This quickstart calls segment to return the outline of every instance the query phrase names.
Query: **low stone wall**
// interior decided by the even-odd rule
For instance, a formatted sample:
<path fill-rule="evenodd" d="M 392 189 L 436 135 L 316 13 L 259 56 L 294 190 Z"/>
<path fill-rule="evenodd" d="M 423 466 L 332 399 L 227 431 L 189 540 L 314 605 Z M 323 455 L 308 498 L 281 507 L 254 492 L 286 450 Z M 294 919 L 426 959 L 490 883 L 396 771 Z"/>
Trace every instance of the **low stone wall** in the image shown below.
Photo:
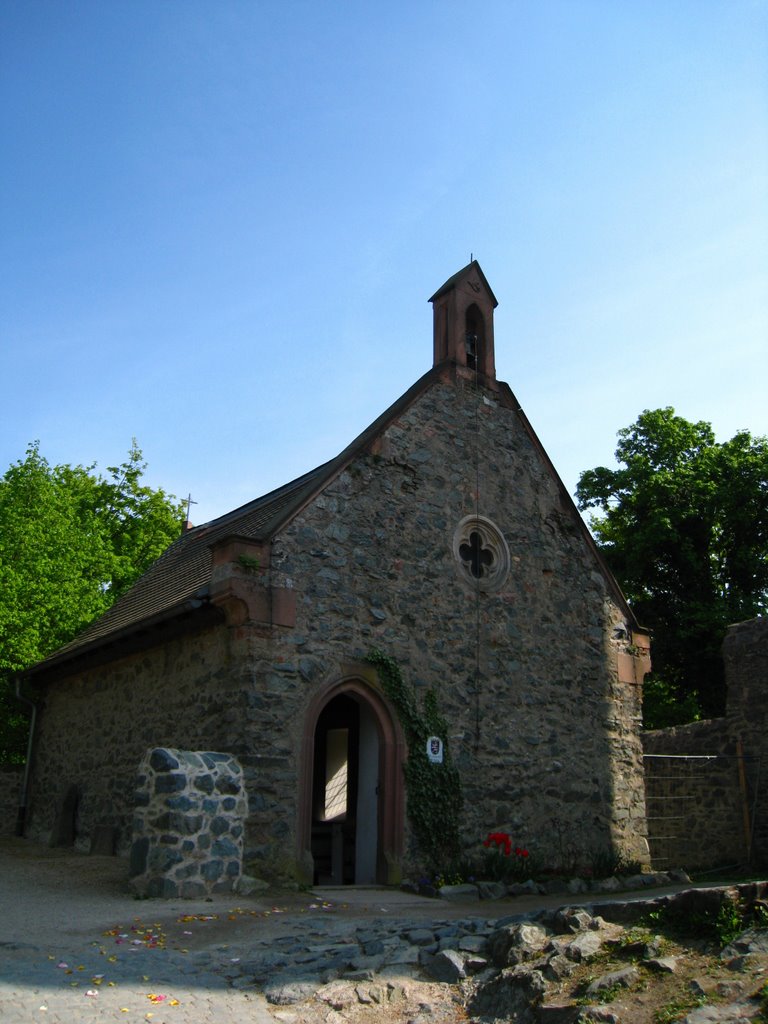
<path fill-rule="evenodd" d="M 244 822 L 247 815 L 247 803 L 241 766 L 232 755 L 225 753 L 183 751 L 165 748 L 155 748 L 147 752 L 140 767 L 137 783 L 129 873 L 132 887 L 140 896 L 196 898 L 216 892 L 230 891 L 241 876 Z"/>
<path fill-rule="evenodd" d="M 688 870 L 736 864 L 762 868 L 768 864 L 768 655 L 768 617 L 730 626 L 723 647 L 728 697 L 726 717 L 643 733 L 647 822 L 652 865 L 660 870 L 681 866 Z"/>
<path fill-rule="evenodd" d="M 740 792 L 736 742 L 727 733 L 725 720 L 717 719 L 644 733 L 646 805 L 652 865 L 658 870 L 682 867 L 688 870 L 743 863 L 749 858 L 743 818 L 744 794 Z"/>
<path fill-rule="evenodd" d="M 0 765 L 0 836 L 11 836 L 15 834 L 18 815 L 18 809 L 24 765 Z"/>

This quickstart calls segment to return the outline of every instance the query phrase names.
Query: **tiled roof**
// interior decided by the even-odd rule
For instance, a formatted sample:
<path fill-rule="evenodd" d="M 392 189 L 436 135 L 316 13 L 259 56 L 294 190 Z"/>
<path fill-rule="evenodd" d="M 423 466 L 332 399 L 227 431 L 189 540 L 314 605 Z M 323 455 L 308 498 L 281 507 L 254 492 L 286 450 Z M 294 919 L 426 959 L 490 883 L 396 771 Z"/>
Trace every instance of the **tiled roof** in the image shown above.
<path fill-rule="evenodd" d="M 226 537 L 235 535 L 259 541 L 268 540 L 361 451 L 428 386 L 434 377 L 434 369 L 427 373 L 335 458 L 291 482 L 212 521 L 189 530 L 173 543 L 123 597 L 68 644 L 26 672 L 27 677 L 36 675 L 113 640 L 199 605 L 206 598 L 211 572 L 211 546 Z"/>
<path fill-rule="evenodd" d="M 138 623 L 153 619 L 203 595 L 208 584 L 211 570 L 211 545 L 226 536 L 235 534 L 257 540 L 267 539 L 276 527 L 312 489 L 327 466 L 322 466 L 296 480 L 211 522 L 191 529 L 174 542 L 124 596 L 73 640 L 54 654 L 56 659 Z"/>

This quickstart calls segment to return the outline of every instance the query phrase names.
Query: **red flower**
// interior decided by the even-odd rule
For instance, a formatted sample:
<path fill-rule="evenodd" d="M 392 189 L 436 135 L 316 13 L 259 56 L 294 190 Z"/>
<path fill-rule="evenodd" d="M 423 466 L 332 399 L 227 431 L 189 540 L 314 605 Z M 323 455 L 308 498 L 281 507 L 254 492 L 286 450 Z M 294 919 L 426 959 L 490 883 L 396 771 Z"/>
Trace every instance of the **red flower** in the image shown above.
<path fill-rule="evenodd" d="M 510 836 L 504 832 L 490 832 L 482 845 L 486 848 L 494 846 L 506 856 L 510 856 L 512 852 L 512 845 Z"/>

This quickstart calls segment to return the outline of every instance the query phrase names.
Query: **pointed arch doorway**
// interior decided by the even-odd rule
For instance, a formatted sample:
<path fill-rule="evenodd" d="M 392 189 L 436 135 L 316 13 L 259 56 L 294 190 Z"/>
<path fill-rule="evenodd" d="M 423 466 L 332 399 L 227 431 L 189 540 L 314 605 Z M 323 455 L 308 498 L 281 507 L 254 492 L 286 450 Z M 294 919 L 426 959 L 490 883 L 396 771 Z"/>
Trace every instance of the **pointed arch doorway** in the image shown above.
<path fill-rule="evenodd" d="M 301 860 L 307 881 L 314 885 L 375 884 L 394 884 L 400 881 L 400 863 L 402 854 L 404 806 L 402 772 L 405 748 L 401 730 L 383 695 L 375 687 L 375 672 L 368 667 L 327 687 L 311 702 L 305 722 L 299 838 Z"/>

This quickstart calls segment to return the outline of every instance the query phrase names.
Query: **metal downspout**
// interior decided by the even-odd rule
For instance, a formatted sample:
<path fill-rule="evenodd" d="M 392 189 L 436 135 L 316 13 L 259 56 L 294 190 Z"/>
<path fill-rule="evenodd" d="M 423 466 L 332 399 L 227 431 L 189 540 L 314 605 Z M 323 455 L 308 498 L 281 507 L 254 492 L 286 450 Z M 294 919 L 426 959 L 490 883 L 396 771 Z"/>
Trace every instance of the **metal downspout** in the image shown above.
<path fill-rule="evenodd" d="M 15 686 L 15 695 L 18 701 L 30 708 L 30 718 L 26 760 L 22 780 L 15 833 L 16 836 L 23 836 L 26 822 L 28 790 L 31 768 L 32 753 L 37 713 L 37 705 L 31 700 L 21 694 L 21 682 L 18 677 L 14 680 Z"/>

